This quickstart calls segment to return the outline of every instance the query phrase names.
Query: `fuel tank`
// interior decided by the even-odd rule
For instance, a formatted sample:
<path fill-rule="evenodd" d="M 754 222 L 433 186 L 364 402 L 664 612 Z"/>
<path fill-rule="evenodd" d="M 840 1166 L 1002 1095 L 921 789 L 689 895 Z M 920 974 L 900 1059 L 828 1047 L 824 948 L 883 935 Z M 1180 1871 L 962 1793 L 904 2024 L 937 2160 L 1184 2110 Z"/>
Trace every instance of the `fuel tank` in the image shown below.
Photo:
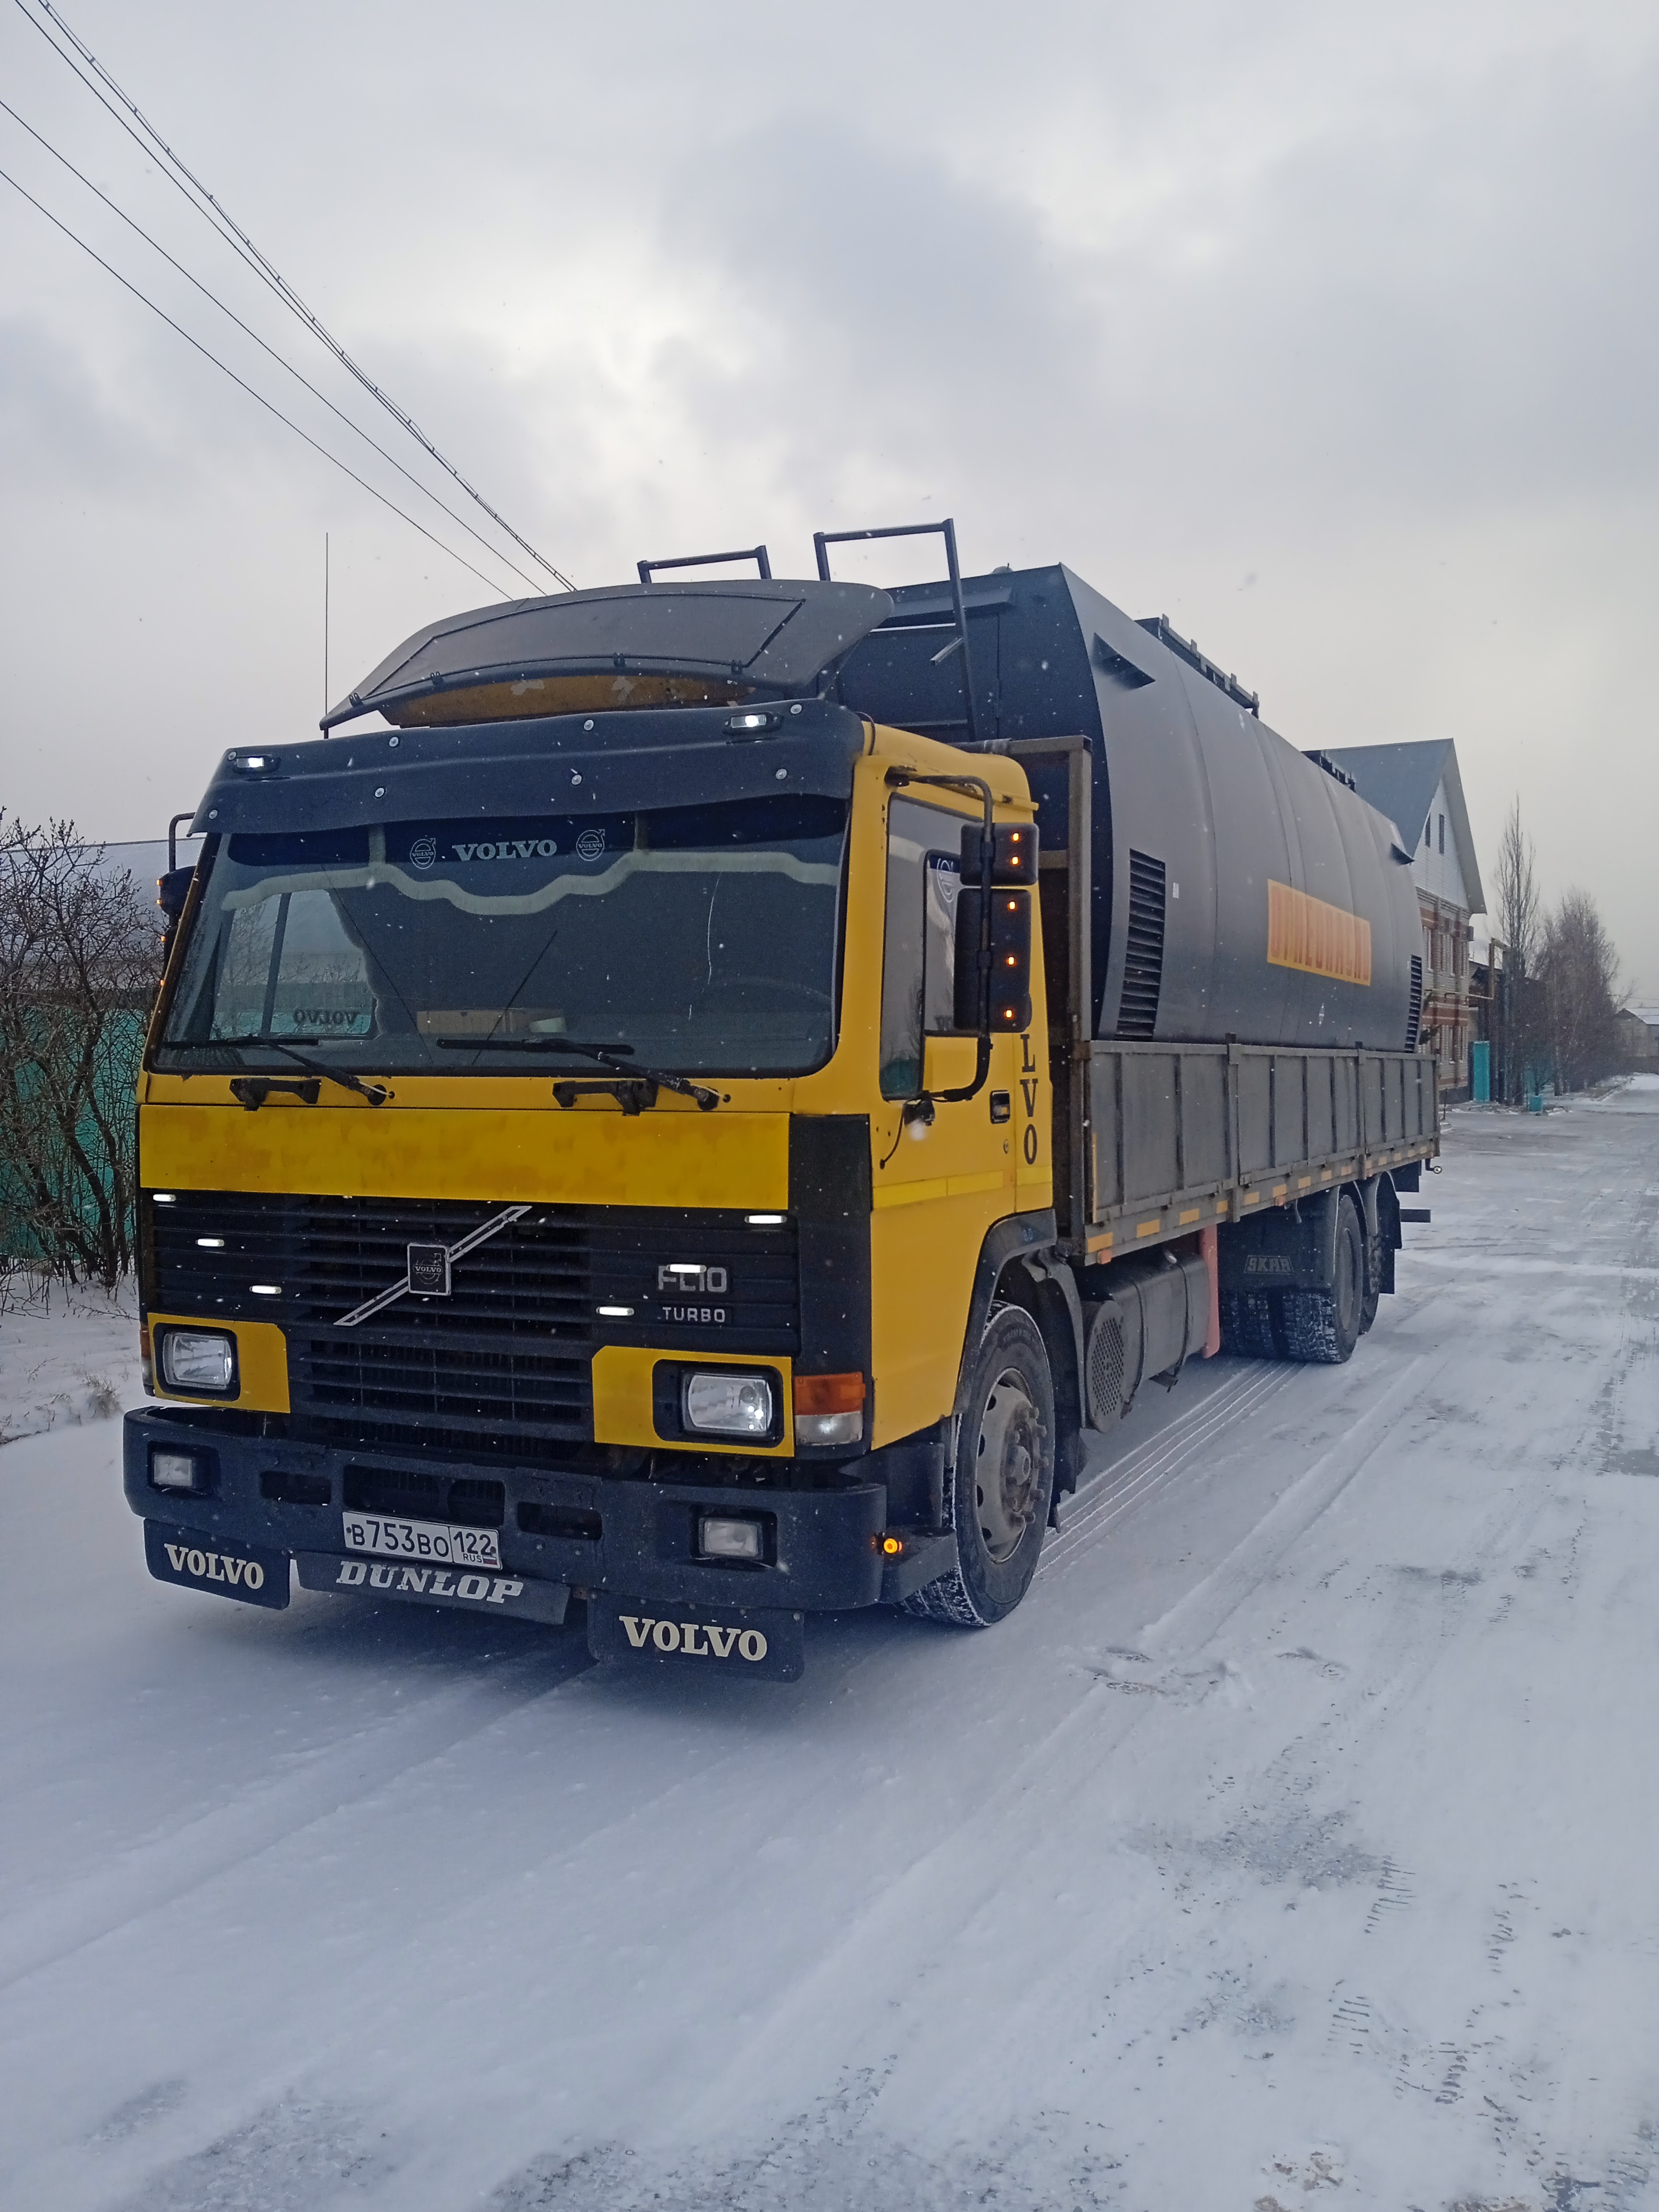
<path fill-rule="evenodd" d="M 968 667 L 981 742 L 1083 734 L 1093 750 L 1093 965 L 1097 1036 L 1414 1049 L 1421 994 L 1421 926 L 1409 854 L 1398 830 L 1342 780 L 1271 730 L 1249 693 L 1176 635 L 1161 617 L 1133 621 L 1064 565 L 963 578 Z M 969 735 L 960 647 L 947 589 L 928 585 L 892 591 L 893 610 L 842 661 L 837 689 L 845 703 L 877 720 L 957 743 Z M 1030 770 L 1045 843 L 1057 848 L 1066 841 L 1065 770 L 1036 763 Z"/>

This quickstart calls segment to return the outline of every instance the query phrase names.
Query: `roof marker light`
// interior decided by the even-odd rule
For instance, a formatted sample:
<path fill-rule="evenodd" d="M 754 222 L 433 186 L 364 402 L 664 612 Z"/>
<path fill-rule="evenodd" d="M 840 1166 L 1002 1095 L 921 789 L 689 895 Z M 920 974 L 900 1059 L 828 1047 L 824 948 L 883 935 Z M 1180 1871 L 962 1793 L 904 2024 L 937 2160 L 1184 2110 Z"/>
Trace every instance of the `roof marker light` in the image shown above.
<path fill-rule="evenodd" d="M 750 1213 L 744 1217 L 747 1225 L 757 1227 L 769 1227 L 783 1225 L 787 1217 L 781 1213 Z"/>

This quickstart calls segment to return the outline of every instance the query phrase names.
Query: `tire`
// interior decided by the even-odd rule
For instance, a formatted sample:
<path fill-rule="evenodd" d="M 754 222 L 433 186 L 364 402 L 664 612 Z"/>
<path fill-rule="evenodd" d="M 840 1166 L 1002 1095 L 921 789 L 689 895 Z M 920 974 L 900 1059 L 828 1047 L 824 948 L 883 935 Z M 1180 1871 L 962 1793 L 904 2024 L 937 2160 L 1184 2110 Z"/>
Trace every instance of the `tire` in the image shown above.
<path fill-rule="evenodd" d="M 1006 1617 L 1023 1600 L 1035 1572 L 1050 1510 L 1055 1468 L 1055 1410 L 1052 1376 L 1042 1336 L 1030 1316 L 1017 1306 L 994 1308 L 969 1369 L 963 1392 L 950 1506 L 959 1558 L 955 1569 L 900 1601 L 908 1613 L 967 1628 L 987 1627 Z"/>
<path fill-rule="evenodd" d="M 1382 1256 L 1380 1241 L 1366 1237 L 1364 1241 L 1364 1288 L 1360 1313 L 1360 1334 L 1368 1332 L 1373 1325 L 1379 1310 L 1382 1292 Z"/>
<path fill-rule="evenodd" d="M 1226 1293 L 1220 1301 L 1223 1350 L 1240 1356 L 1273 1359 L 1285 1357 L 1278 1317 L 1279 1297 L 1272 1291 L 1252 1291 Z"/>
<path fill-rule="evenodd" d="M 1367 1289 L 1364 1242 L 1359 1212 L 1351 1194 L 1345 1191 L 1339 1202 L 1332 1287 L 1325 1291 L 1295 1291 L 1283 1293 L 1280 1310 L 1287 1357 L 1308 1364 L 1343 1364 L 1351 1357 L 1361 1331 Z"/>

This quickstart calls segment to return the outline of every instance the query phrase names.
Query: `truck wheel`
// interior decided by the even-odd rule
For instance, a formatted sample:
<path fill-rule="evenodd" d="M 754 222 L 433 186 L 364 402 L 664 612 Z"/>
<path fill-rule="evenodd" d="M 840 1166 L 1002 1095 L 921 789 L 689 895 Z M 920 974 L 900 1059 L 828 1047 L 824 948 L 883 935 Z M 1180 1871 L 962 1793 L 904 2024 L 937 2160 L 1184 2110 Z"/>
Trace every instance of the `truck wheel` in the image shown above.
<path fill-rule="evenodd" d="M 1244 1357 L 1275 1359 L 1285 1356 L 1277 1326 L 1276 1295 L 1265 1290 L 1227 1293 L 1220 1299 L 1223 1350 Z"/>
<path fill-rule="evenodd" d="M 1345 1192 L 1339 1203 L 1332 1288 L 1322 1291 L 1295 1291 L 1282 1294 L 1281 1315 L 1287 1355 L 1294 1360 L 1316 1364 L 1342 1364 L 1351 1357 L 1361 1330 L 1366 1279 L 1364 1236 L 1358 1210 L 1350 1194 Z"/>
<path fill-rule="evenodd" d="M 1369 1331 L 1374 1322 L 1380 1306 L 1382 1271 L 1381 1244 L 1366 1237 L 1364 1243 L 1364 1290 L 1361 1305 L 1359 1327 L 1361 1334 Z"/>
<path fill-rule="evenodd" d="M 905 1612 L 965 1627 L 989 1626 L 1006 1616 L 1023 1600 L 1035 1571 L 1048 1516 L 1054 1475 L 1055 1409 L 1050 1367 L 1040 1333 L 1031 1317 L 1018 1307 L 1005 1306 L 994 1310 L 969 1368 L 963 1399 L 951 1500 L 952 1525 L 957 1541 L 957 1567 L 901 1601 Z"/>

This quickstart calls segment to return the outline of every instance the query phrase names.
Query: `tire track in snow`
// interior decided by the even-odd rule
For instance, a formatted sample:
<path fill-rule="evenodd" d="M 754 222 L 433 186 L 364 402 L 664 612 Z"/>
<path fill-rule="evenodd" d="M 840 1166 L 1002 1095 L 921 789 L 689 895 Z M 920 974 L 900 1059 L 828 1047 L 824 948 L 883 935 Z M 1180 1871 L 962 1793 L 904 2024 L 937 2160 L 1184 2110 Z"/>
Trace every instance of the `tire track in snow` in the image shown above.
<path fill-rule="evenodd" d="M 539 1678 L 527 1695 L 503 1695 L 503 1678 L 435 1696 L 411 1713 L 374 1723 L 308 1754 L 302 1764 L 284 1768 L 261 1785 L 121 1852 L 111 1865 L 82 1877 L 0 1922 L 0 1993 L 155 1911 L 162 1910 L 236 1866 L 369 1796 L 561 1686 L 545 1683 L 546 1655 L 540 1653 L 514 1671 Z M 573 1673 L 586 1669 L 586 1646 L 572 1652 Z"/>
<path fill-rule="evenodd" d="M 1118 1462 L 1108 1468 L 1073 1499 L 1059 1529 L 1044 1550 L 1035 1580 L 1044 1581 L 1094 1542 L 1119 1518 L 1187 1471 L 1215 1436 L 1243 1415 L 1286 1388 L 1298 1371 L 1295 1367 L 1275 1365 L 1243 1374 Z"/>
<path fill-rule="evenodd" d="M 984 1795 L 972 1811 L 851 1915 L 842 1933 L 734 2047 L 720 2076 L 697 2091 L 697 2110 L 740 2125 L 750 2118 L 749 2074 L 778 2050 L 815 2042 L 853 2051 L 879 2004 L 872 1996 L 870 1960 L 883 1960 L 882 1987 L 888 1994 L 913 1988 L 983 1923 L 995 1921 L 1006 1905 L 1007 1861 L 1027 1851 L 1031 1836 L 1060 1832 L 1075 1805 L 1079 1772 L 1098 1776 L 1160 1700 L 1118 1698 L 1105 1710 L 1092 1681 Z M 1318 1455 L 1236 1544 L 1137 1640 L 1167 1662 L 1191 1662 L 1374 1458 L 1409 1410 L 1411 1388 L 1432 1379 L 1455 1356 L 1454 1346 L 1387 1361 L 1368 1382 L 1362 1410 L 1327 1450 Z M 1139 1449 L 1128 1462 L 1147 1482 L 1138 1498 L 1176 1477 L 1237 1414 L 1299 1381 L 1310 1385 L 1320 1372 L 1292 1364 L 1225 1389 L 1187 1416 L 1169 1468 L 1170 1430 Z M 1146 1934 L 1137 1924 L 1123 1929 L 1120 1946 L 1098 1963 L 1107 1978 Z M 1108 1526 L 1117 1484 L 1083 1534 L 1085 1542 Z"/>
<path fill-rule="evenodd" d="M 1335 1441 L 1298 1475 L 1240 1541 L 1142 1633 L 1141 1646 L 1193 1656 L 1216 1635 L 1238 1606 L 1275 1571 L 1291 1549 L 1365 1469 L 1408 1413 L 1413 1389 L 1420 1392 L 1455 1357 L 1455 1347 L 1424 1352 L 1379 1376 L 1370 1403 Z"/>

